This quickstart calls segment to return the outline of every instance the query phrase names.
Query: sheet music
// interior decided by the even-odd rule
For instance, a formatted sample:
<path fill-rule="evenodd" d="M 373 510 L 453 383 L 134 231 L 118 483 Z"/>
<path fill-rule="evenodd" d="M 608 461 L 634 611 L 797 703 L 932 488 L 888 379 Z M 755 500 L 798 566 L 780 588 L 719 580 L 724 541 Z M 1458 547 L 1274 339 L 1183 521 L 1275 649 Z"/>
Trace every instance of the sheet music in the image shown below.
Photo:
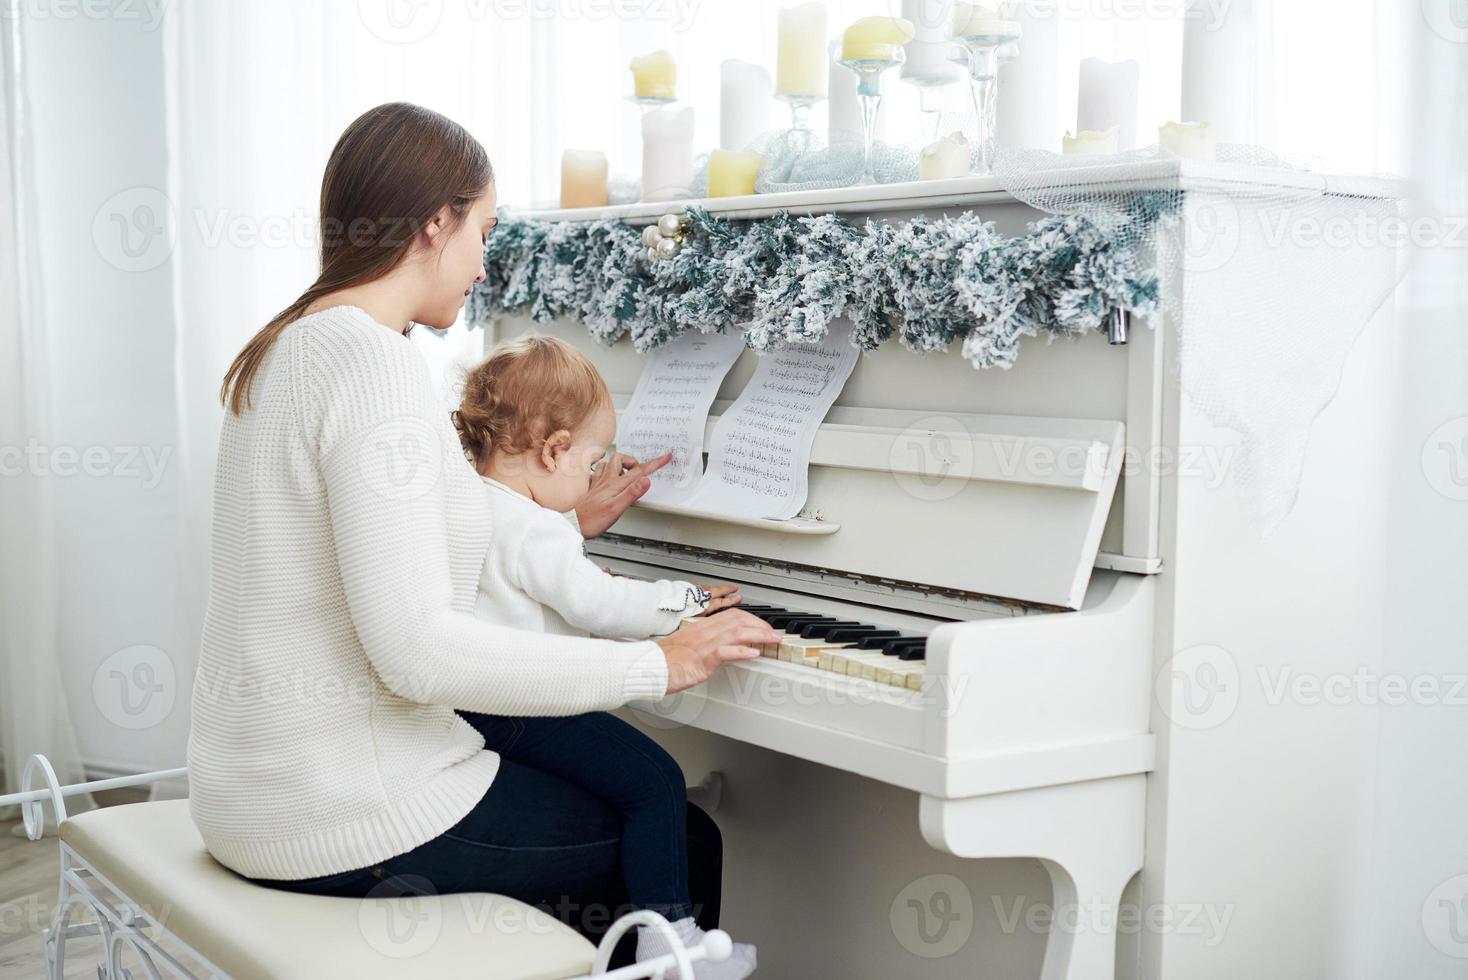
<path fill-rule="evenodd" d="M 762 355 L 754 374 L 742 393 L 716 425 L 710 446 L 708 470 L 687 503 L 690 508 L 737 516 L 785 520 L 796 516 L 804 505 L 808 494 L 808 468 L 811 449 L 818 427 L 843 388 L 860 354 L 850 341 L 851 325 L 845 320 L 834 322 L 822 343 L 789 347 Z"/>
<path fill-rule="evenodd" d="M 689 333 L 651 352 L 633 394 L 620 419 L 616 441 L 618 451 L 630 454 L 642 461 L 673 451 L 674 459 L 651 477 L 652 486 L 642 499 L 669 504 L 682 504 L 697 486 L 703 473 L 703 438 L 709 410 L 723 380 L 744 347 L 741 335 Z"/>

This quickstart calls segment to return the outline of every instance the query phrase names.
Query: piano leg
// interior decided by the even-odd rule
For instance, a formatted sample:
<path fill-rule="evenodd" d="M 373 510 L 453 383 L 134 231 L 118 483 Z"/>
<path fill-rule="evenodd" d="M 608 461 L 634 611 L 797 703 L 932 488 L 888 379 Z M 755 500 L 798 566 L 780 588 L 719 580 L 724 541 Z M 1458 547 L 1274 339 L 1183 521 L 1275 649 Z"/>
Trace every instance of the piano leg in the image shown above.
<path fill-rule="evenodd" d="M 1038 859 L 1049 873 L 1053 890 L 1051 918 L 1041 980 L 1114 980 L 1117 918 L 1123 889 L 1141 868 L 1144 831 L 1145 774 L 1134 774 L 963 799 L 920 798 L 920 821 L 924 838 L 935 848 L 961 857 L 983 859 L 1026 857 Z"/>

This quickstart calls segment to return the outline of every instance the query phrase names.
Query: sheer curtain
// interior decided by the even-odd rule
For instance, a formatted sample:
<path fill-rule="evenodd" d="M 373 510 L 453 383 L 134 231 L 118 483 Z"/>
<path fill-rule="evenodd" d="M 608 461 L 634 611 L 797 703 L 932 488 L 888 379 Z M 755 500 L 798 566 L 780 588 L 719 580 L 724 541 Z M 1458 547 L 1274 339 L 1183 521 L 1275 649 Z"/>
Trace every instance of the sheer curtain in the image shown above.
<path fill-rule="evenodd" d="M 49 360 L 39 282 L 36 205 L 30 155 L 30 121 L 20 20 L 9 0 L 0 21 L 0 91 L 0 115 L 5 151 L 0 157 L 0 239 L 7 243 L 0 258 L 0 397 L 0 541 L 0 687 L 0 794 L 16 791 L 28 755 L 46 754 L 64 783 L 82 779 L 81 760 L 62 681 L 57 638 L 58 575 L 55 560 L 54 519 L 47 492 L 46 450 L 50 449 Z M 74 809 L 85 809 L 86 801 L 74 800 Z"/>

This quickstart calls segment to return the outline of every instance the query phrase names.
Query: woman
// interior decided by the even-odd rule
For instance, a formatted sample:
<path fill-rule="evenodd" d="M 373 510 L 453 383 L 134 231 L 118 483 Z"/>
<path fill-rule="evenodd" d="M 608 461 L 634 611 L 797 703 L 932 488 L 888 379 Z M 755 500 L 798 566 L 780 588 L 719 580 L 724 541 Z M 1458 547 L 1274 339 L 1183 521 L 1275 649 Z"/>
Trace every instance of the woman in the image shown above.
<path fill-rule="evenodd" d="M 447 329 L 482 270 L 482 249 L 496 218 L 493 173 L 482 146 L 452 121 L 417 106 L 390 103 L 353 121 L 334 149 L 323 179 L 321 273 L 316 282 L 249 342 L 230 367 L 220 394 L 227 407 L 217 467 L 211 582 L 188 752 L 192 815 L 213 857 L 241 874 L 277 887 L 341 896 L 413 891 L 491 891 L 540 905 L 594 936 L 621 905 L 617 812 L 599 799 L 535 768 L 500 759 L 454 709 L 498 715 L 572 715 L 662 696 L 703 682 L 724 660 L 752 658 L 774 636 L 765 624 L 735 609 L 655 642 L 626 643 L 539 635 L 493 626 L 472 616 L 478 574 L 492 534 L 483 488 L 433 390 L 425 364 L 404 335 L 414 322 Z M 688 826 L 691 890 L 703 929 L 717 924 L 721 844 L 711 819 L 690 807 Z M 667 460 L 642 464 L 625 457 L 578 516 L 584 534 L 600 534 L 648 485 L 647 475 Z"/>

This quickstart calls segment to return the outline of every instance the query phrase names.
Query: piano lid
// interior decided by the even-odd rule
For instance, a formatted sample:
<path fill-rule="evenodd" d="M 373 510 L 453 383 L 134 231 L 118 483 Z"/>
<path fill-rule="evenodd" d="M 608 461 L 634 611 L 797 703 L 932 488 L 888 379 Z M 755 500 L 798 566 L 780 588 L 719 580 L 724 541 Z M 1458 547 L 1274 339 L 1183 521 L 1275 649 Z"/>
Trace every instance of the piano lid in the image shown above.
<path fill-rule="evenodd" d="M 1121 422 L 970 414 L 837 406 L 829 412 L 813 444 L 807 506 L 792 522 L 734 520 L 662 506 L 634 506 L 613 529 L 619 535 L 949 593 L 996 597 L 1073 610 L 1081 606 L 1116 487 L 1124 444 Z M 718 416 L 731 402 L 717 401 L 704 434 L 706 447 Z"/>

